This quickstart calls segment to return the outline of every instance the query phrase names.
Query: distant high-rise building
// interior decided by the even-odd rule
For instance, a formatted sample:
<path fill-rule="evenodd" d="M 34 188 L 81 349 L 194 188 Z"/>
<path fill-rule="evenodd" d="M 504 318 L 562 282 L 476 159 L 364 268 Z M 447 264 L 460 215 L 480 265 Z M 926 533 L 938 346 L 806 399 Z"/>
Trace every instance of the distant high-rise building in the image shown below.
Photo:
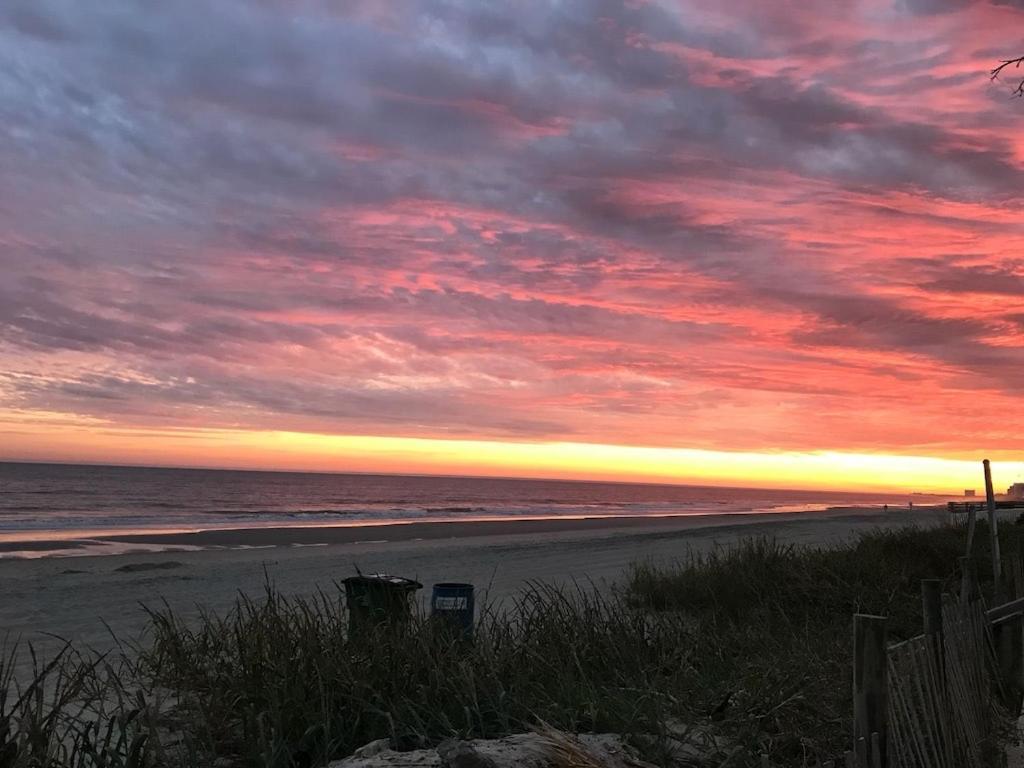
<path fill-rule="evenodd" d="M 1006 495 L 1009 499 L 1018 500 L 1024 500 L 1024 483 L 1013 483 L 1007 490 Z"/>
<path fill-rule="evenodd" d="M 967 497 L 975 497 L 976 493 L 974 489 L 965 489 L 964 492 L 964 496 Z"/>

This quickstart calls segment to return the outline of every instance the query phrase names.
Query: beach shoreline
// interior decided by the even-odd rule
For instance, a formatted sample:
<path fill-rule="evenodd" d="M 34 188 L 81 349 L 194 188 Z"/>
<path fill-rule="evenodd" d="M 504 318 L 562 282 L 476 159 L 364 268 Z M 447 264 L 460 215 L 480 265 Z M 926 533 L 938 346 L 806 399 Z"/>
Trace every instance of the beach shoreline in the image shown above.
<path fill-rule="evenodd" d="M 798 546 L 838 543 L 861 531 L 909 524 L 932 525 L 948 519 L 944 509 L 933 506 L 909 509 L 849 507 L 814 513 L 736 514 L 671 518 L 519 521 L 305 529 L 257 529 L 162 536 L 130 535 L 115 543 L 127 549 L 116 554 L 0 560 L 0 624 L 12 639 L 31 641 L 43 649 L 57 647 L 59 637 L 101 650 L 112 648 L 113 638 L 133 640 L 145 629 L 147 616 L 141 606 L 167 604 L 183 617 L 230 610 L 240 593 L 259 595 L 270 582 L 284 595 L 308 596 L 333 588 L 344 578 L 357 572 L 386 572 L 416 579 L 426 587 L 418 595 L 425 604 L 432 582 L 459 581 L 475 584 L 482 600 L 497 604 L 512 598 L 530 582 L 590 584 L 600 589 L 612 589 L 636 562 L 667 563 L 751 536 L 770 536 Z M 326 541 L 300 540 L 315 533 Z"/>
<path fill-rule="evenodd" d="M 16 535 L 0 536 L 0 560 L 46 557 L 109 556 L 148 551 L 254 548 L 396 542 L 415 540 L 456 539 L 493 536 L 596 533 L 618 530 L 692 529 L 722 526 L 737 526 L 769 521 L 784 522 L 812 515 L 820 518 L 851 514 L 887 516 L 900 513 L 900 508 L 884 509 L 880 506 L 819 507 L 809 506 L 798 511 L 787 508 L 719 513 L 691 513 L 562 515 L 491 518 L 456 518 L 373 520 L 346 522 L 278 524 L 194 529 L 138 529 L 125 532 L 121 530 L 20 532 Z M 920 506 L 916 512 L 941 511 L 941 506 Z M 913 514 L 914 510 L 903 508 L 904 513 Z"/>

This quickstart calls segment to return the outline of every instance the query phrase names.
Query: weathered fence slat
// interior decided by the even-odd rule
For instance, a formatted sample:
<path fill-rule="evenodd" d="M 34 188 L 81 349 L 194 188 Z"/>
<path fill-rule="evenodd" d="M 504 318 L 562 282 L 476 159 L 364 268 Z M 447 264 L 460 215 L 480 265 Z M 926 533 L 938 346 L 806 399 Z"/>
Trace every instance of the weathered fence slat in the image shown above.
<path fill-rule="evenodd" d="M 887 682 L 888 663 L 886 649 L 887 621 L 885 617 L 857 613 L 854 617 L 854 738 L 855 750 L 862 739 L 869 739 L 872 733 L 878 733 L 881 768 L 887 768 L 888 724 L 887 701 L 888 697 Z"/>
<path fill-rule="evenodd" d="M 866 739 L 863 737 L 858 737 L 855 743 L 855 756 L 857 768 L 870 768 L 868 761 L 868 745 Z"/>
<path fill-rule="evenodd" d="M 1000 545 L 998 537 L 998 525 L 990 463 L 986 458 L 983 462 L 984 475 L 986 490 L 986 503 L 987 507 L 993 572 L 994 588 L 998 593 L 1001 589 L 1001 568 Z"/>

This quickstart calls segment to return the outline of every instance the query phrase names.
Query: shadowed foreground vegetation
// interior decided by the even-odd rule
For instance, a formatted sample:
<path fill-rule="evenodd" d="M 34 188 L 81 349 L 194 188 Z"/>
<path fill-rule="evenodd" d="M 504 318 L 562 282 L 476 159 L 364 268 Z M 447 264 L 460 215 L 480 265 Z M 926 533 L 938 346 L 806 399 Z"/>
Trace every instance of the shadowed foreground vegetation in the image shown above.
<path fill-rule="evenodd" d="M 529 729 L 541 722 L 570 731 L 618 732 L 632 737 L 651 761 L 665 763 L 673 746 L 678 764 L 752 766 L 766 753 L 774 765 L 806 765 L 837 754 L 847 745 L 850 723 L 851 614 L 858 611 L 889 615 L 892 641 L 920 633 L 920 579 L 941 578 L 953 592 L 965 534 L 960 527 L 872 532 L 840 548 L 802 549 L 757 538 L 667 567 L 636 565 L 621 588 L 611 595 L 582 584 L 568 589 L 533 584 L 505 607 L 483 611 L 473 645 L 463 644 L 420 617 L 404 632 L 383 632 L 359 641 L 349 640 L 342 590 L 334 588 L 309 599 L 286 598 L 270 587 L 259 598 L 241 598 L 231 613 L 182 623 L 166 608 L 153 610 L 147 639 L 113 664 L 67 651 L 40 672 L 35 684 L 19 691 L 11 677 L 9 657 L 0 695 L 0 768 L 59 765 L 117 767 L 184 763 L 288 767 L 321 765 L 383 736 L 402 749 L 433 745 L 448 737 L 495 737 Z M 976 557 L 981 581 L 990 580 L 986 529 L 980 524 Z M 1015 548 L 1018 528 L 1004 526 L 1004 551 Z M 678 742 L 692 744 L 692 751 L 678 751 Z"/>

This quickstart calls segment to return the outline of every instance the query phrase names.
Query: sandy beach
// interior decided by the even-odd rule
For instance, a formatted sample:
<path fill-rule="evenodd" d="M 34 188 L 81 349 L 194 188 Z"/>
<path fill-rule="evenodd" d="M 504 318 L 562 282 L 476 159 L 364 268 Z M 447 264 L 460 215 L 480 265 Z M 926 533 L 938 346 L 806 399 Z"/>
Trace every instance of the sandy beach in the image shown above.
<path fill-rule="evenodd" d="M 913 509 L 841 508 L 795 514 L 738 514 L 691 517 L 439 523 L 338 528 L 255 529 L 184 534 L 119 536 L 117 541 L 132 548 L 159 547 L 161 551 L 134 551 L 114 556 L 65 557 L 0 561 L 0 624 L 10 636 L 52 647 L 54 635 L 104 650 L 111 646 L 110 631 L 122 638 L 135 638 L 145 625 L 144 605 L 164 601 L 186 616 L 200 610 L 227 611 L 239 592 L 257 593 L 269 577 L 284 594 L 308 595 L 356 572 L 384 572 L 416 578 L 425 585 L 420 598 L 426 600 L 432 582 L 467 580 L 493 600 L 504 600 L 529 581 L 563 582 L 575 579 L 607 588 L 621 578 L 631 563 L 643 560 L 667 561 L 748 536 L 770 535 L 795 544 L 828 544 L 869 528 L 934 523 L 945 519 L 945 511 L 931 506 Z"/>

